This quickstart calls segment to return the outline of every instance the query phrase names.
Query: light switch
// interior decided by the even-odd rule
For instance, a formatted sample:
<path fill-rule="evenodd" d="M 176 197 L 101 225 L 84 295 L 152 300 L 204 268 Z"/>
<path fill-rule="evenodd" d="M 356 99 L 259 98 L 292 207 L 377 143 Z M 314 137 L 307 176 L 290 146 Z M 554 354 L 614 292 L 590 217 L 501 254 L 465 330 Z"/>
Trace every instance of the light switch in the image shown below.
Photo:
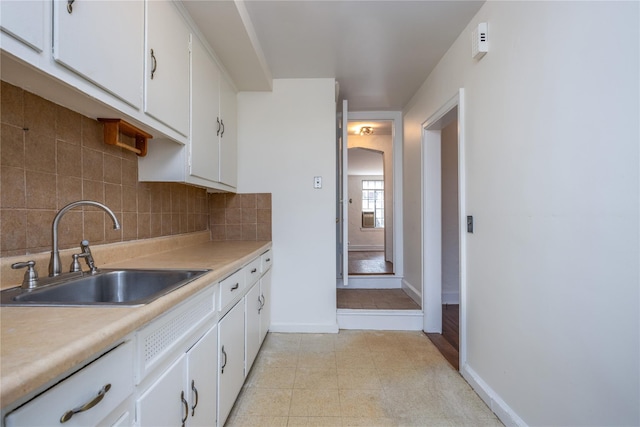
<path fill-rule="evenodd" d="M 322 177 L 320 176 L 315 176 L 314 179 L 314 189 L 321 189 L 322 187 Z"/>

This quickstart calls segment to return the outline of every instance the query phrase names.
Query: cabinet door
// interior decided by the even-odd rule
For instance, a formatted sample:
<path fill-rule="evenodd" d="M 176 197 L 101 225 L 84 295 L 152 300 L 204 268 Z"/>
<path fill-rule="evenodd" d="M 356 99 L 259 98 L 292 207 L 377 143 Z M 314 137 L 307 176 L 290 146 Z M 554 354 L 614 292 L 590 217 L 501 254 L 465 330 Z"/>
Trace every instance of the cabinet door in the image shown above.
<path fill-rule="evenodd" d="M 189 126 L 190 51 L 189 47 L 191 34 L 189 29 L 176 7 L 170 0 L 146 1 L 147 13 L 147 24 L 145 62 L 145 112 L 151 116 L 185 136 L 188 136 Z M 104 2 L 110 5 L 115 2 Z"/>
<path fill-rule="evenodd" d="M 45 0 L 24 1 L 14 0 L 4 0 L 0 2 L 0 29 L 38 52 L 44 51 L 44 16 Z"/>
<path fill-rule="evenodd" d="M 260 312 L 260 343 L 261 345 L 265 338 L 270 326 L 271 316 L 271 268 L 263 275 L 260 282 L 261 290 L 261 298 L 263 302 L 262 310 Z"/>
<path fill-rule="evenodd" d="M 136 108 L 141 108 L 142 92 L 142 66 L 144 34 L 144 2 L 140 0 L 132 1 L 95 1 L 77 0 L 70 5 L 65 1 L 54 1 L 53 20 L 53 56 L 56 61 Z"/>
<path fill-rule="evenodd" d="M 258 353 L 260 341 L 260 315 L 261 309 L 260 288 L 260 284 L 256 283 L 246 295 L 244 299 L 245 301 L 245 340 L 246 354 L 245 358 L 246 362 L 245 371 L 245 375 L 247 375 Z"/>
<path fill-rule="evenodd" d="M 157 427 L 181 425 L 187 416 L 188 407 L 185 383 L 186 373 L 186 354 L 183 353 L 154 383 L 142 393 L 136 403 L 136 409 L 137 425 L 144 427 L 149 426 Z"/>
<path fill-rule="evenodd" d="M 220 100 L 221 120 L 223 124 L 223 132 L 221 133 L 220 148 L 220 182 L 233 187 L 237 187 L 237 100 L 236 93 L 228 82 L 224 78 L 220 78 Z"/>
<path fill-rule="evenodd" d="M 244 381 L 244 305 L 240 302 L 231 309 L 219 323 L 218 327 L 219 339 L 218 402 L 218 425 L 223 426 L 226 420 L 238 395 Z"/>
<path fill-rule="evenodd" d="M 190 426 L 214 426 L 216 419 L 217 391 L 217 371 L 218 367 L 217 352 L 218 337 L 217 330 L 217 326 L 213 326 L 187 353 L 188 361 L 188 389 L 190 394 L 189 405 L 190 414 L 189 423 Z"/>
<path fill-rule="evenodd" d="M 190 175 L 215 182 L 219 181 L 220 172 L 219 165 L 219 136 L 221 129 L 219 110 L 219 70 L 211 57 L 199 40 L 194 36 L 192 54 L 192 101 L 190 167 Z"/>

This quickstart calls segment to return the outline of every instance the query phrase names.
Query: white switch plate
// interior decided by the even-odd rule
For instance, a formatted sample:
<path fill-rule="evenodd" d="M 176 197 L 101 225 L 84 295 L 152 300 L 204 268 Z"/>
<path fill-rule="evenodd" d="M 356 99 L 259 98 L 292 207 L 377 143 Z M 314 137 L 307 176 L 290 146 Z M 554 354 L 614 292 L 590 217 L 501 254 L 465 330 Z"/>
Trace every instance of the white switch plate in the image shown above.
<path fill-rule="evenodd" d="M 315 176 L 314 179 L 314 189 L 321 189 L 322 187 L 322 177 L 320 176 Z"/>

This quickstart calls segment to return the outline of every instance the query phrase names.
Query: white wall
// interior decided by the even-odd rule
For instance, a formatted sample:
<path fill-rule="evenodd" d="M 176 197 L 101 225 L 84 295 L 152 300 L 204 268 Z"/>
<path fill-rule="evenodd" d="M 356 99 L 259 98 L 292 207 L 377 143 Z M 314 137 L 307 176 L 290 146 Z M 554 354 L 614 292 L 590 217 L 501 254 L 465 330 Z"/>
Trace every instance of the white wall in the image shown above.
<path fill-rule="evenodd" d="M 454 121 L 445 126 L 441 132 L 441 189 L 442 220 L 441 224 L 442 236 L 442 303 L 459 304 L 459 257 L 458 176 L 458 122 L 455 118 Z"/>
<path fill-rule="evenodd" d="M 272 192 L 272 235 L 274 258 L 272 278 L 272 330 L 295 332 L 337 332 L 336 305 L 335 178 L 336 112 L 334 79 L 275 79 L 272 92 L 243 92 L 238 94 L 238 142 L 239 168 L 238 193 Z M 323 189 L 313 189 L 313 176 L 323 176 Z"/>
<path fill-rule="evenodd" d="M 475 216 L 475 233 L 467 235 L 467 364 L 461 368 L 466 377 L 477 380 L 504 418 L 530 425 L 640 425 L 640 379 L 639 210 L 639 2 L 487 2 L 467 28 L 488 21 L 490 52 L 480 61 L 471 60 L 469 31 L 463 32 L 405 109 L 404 184 L 405 278 L 420 289 L 420 193 L 421 124 L 461 88 L 465 87 L 466 213 Z"/>

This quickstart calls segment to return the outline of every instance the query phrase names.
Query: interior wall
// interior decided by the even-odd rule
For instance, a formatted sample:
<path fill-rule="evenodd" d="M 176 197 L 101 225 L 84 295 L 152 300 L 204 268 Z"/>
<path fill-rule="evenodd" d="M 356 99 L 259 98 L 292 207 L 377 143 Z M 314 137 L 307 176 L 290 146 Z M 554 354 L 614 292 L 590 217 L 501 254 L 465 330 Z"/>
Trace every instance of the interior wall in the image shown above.
<path fill-rule="evenodd" d="M 475 215 L 475 233 L 466 235 L 467 358 L 462 370 L 466 378 L 474 377 L 493 407 L 512 420 L 529 425 L 640 425 L 638 406 L 640 400 L 639 189 L 639 6 L 638 2 L 486 2 L 421 87 L 404 112 L 404 241 L 405 279 L 421 289 L 421 164 L 422 123 L 464 87 L 465 97 L 466 214 Z M 480 61 L 471 59 L 470 30 L 480 22 L 488 22 L 489 52 Z"/>
<path fill-rule="evenodd" d="M 384 177 L 380 175 L 375 176 L 359 175 L 349 175 L 348 179 L 349 197 L 348 195 L 349 205 L 348 213 L 349 219 L 349 250 L 372 250 L 383 251 L 385 243 L 384 229 L 377 228 L 362 228 L 362 180 L 382 180 Z"/>
<path fill-rule="evenodd" d="M 441 222 L 442 236 L 442 302 L 448 304 L 459 304 L 459 225 L 458 202 L 458 121 L 455 119 L 441 130 L 441 189 L 442 218 Z"/>
<path fill-rule="evenodd" d="M 385 259 L 390 262 L 394 262 L 394 241 L 393 237 L 394 229 L 394 198 L 393 190 L 394 186 L 393 161 L 393 139 L 392 135 L 374 135 L 365 136 L 357 135 L 349 135 L 348 140 L 348 148 L 357 148 L 355 147 L 367 148 L 383 152 L 383 158 L 385 182 L 385 238 Z"/>
<path fill-rule="evenodd" d="M 238 192 L 272 193 L 272 238 L 275 261 L 272 268 L 272 330 L 288 332 L 337 332 L 335 270 L 335 199 L 335 144 L 336 126 L 335 79 L 274 79 L 272 92 L 242 92 L 238 94 Z M 322 189 L 313 189 L 314 176 L 322 176 Z"/>

